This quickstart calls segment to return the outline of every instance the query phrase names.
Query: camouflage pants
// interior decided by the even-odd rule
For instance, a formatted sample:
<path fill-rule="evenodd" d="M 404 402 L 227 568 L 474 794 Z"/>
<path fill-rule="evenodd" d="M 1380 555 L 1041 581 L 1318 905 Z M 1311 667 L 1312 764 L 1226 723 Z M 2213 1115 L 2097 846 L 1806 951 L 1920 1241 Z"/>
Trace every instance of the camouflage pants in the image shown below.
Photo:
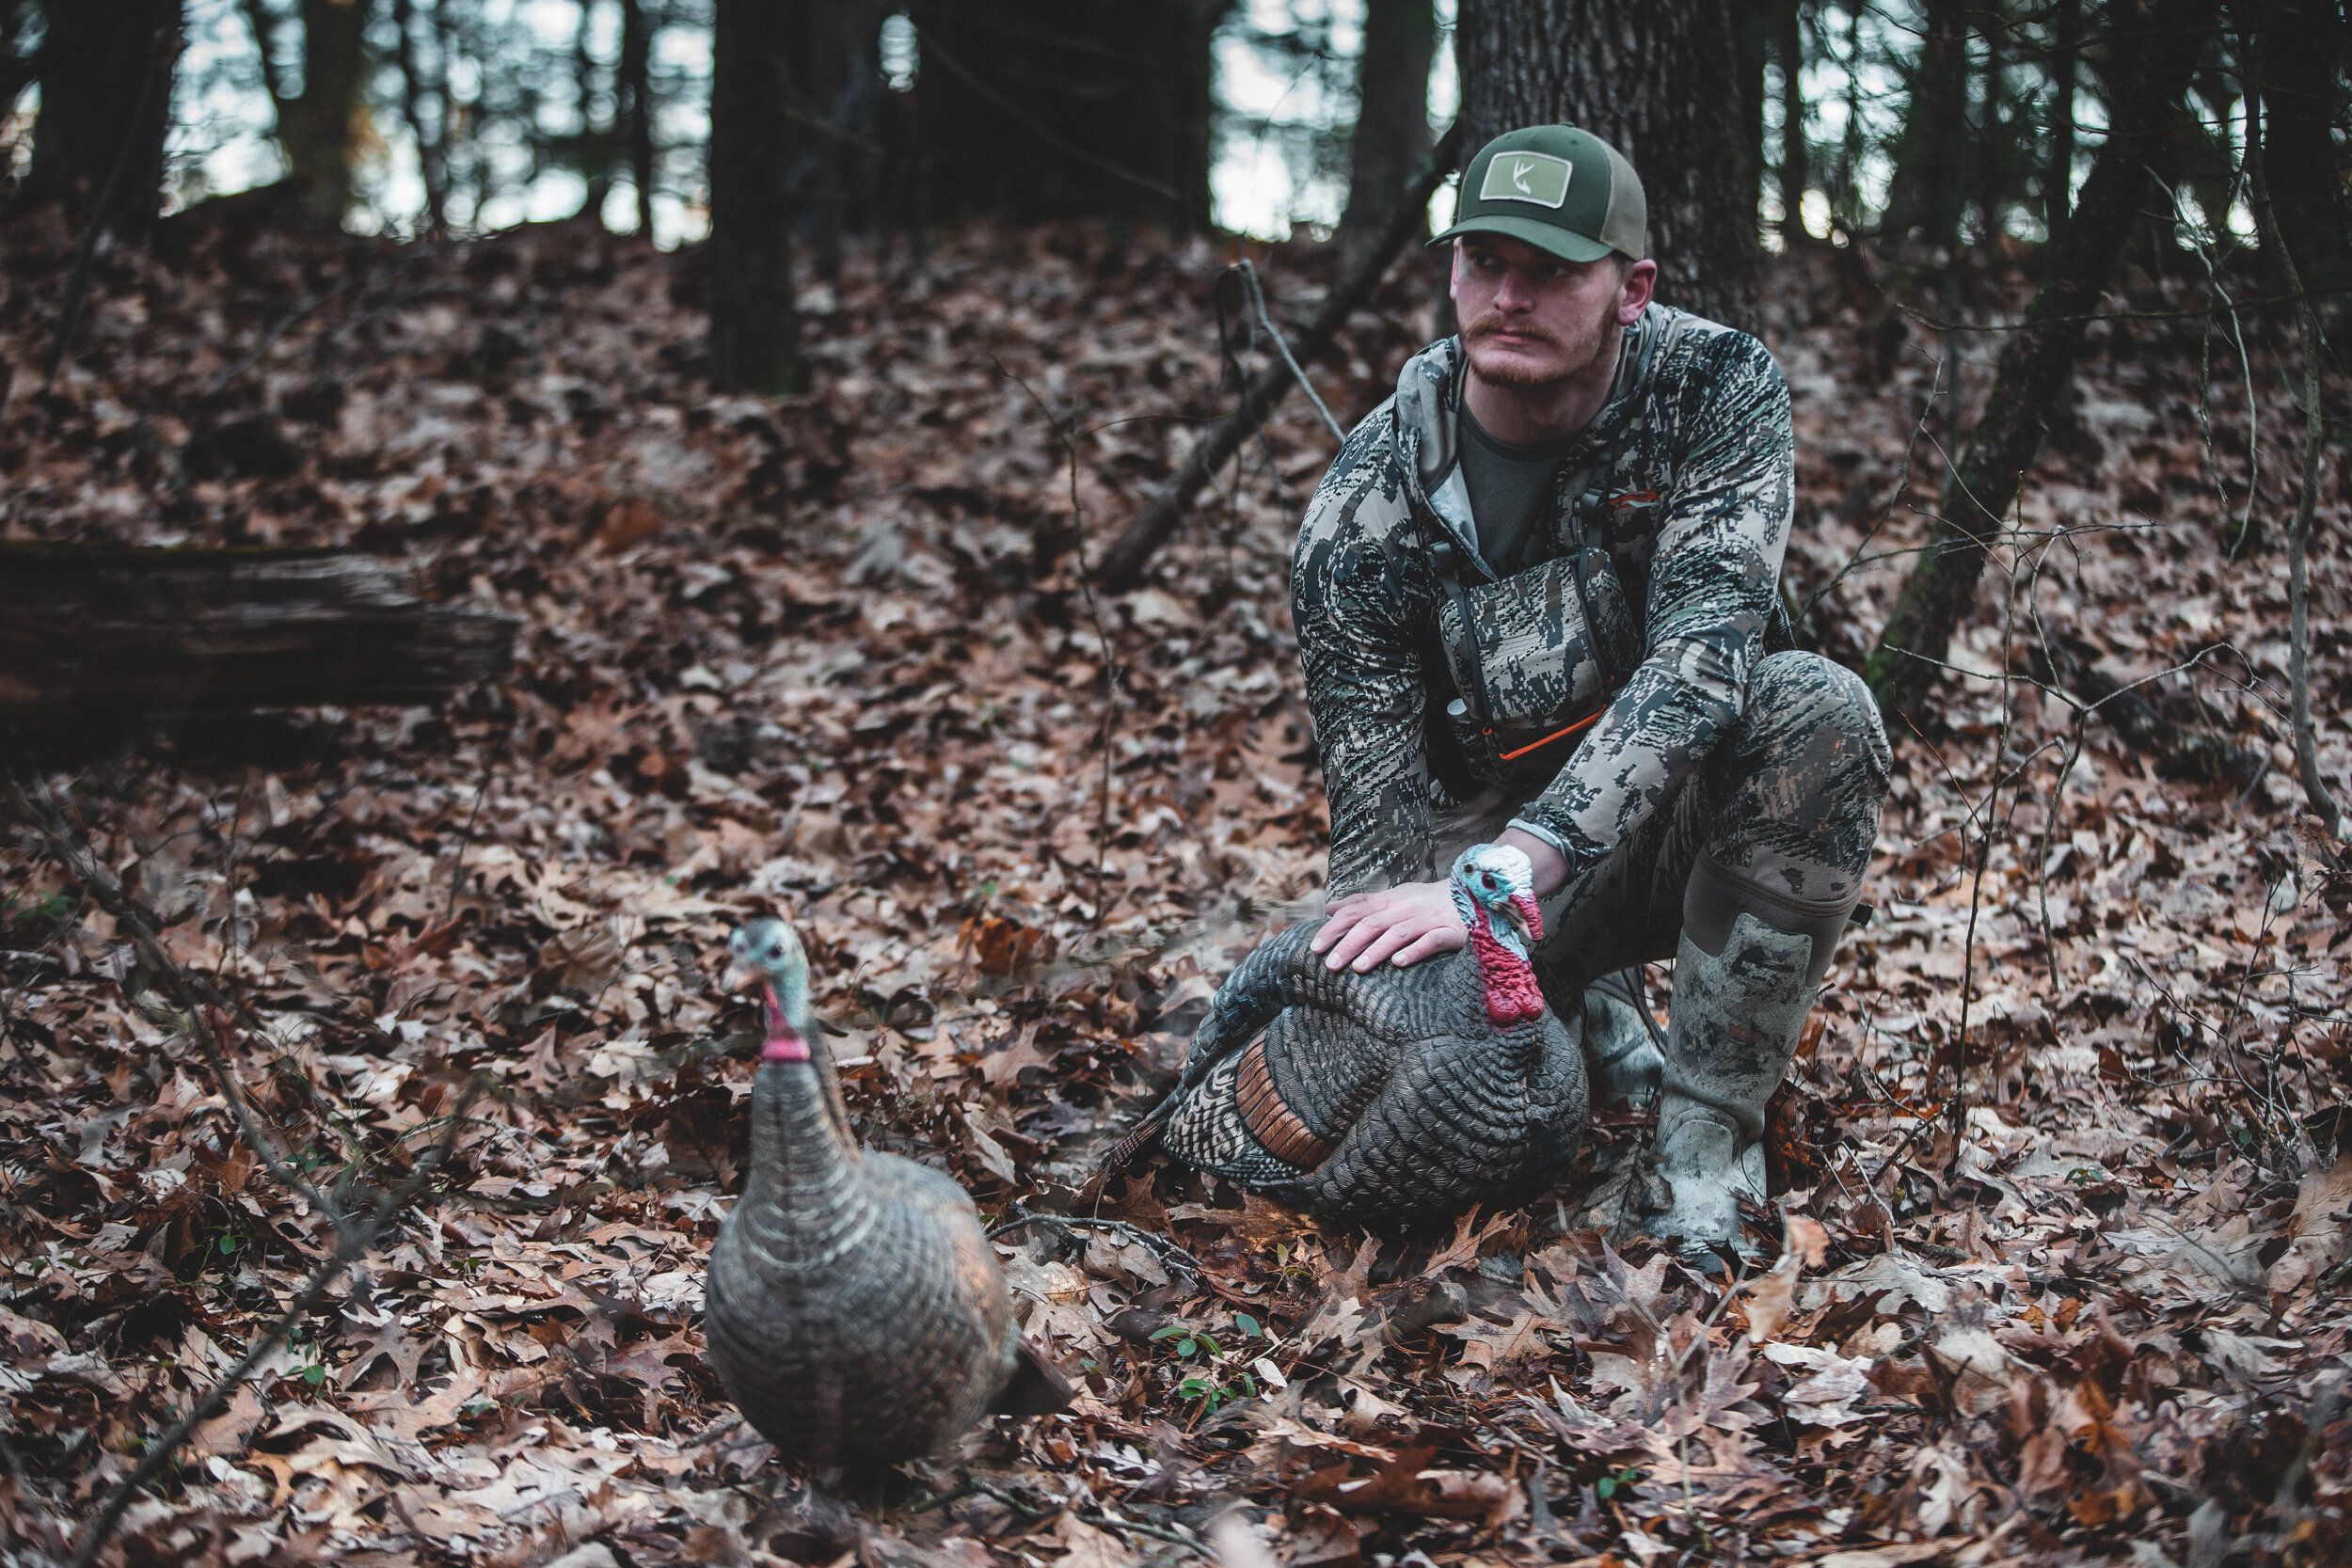
<path fill-rule="evenodd" d="M 1589 981 L 1631 964 L 1673 957 L 1677 949 L 1692 868 L 1703 854 L 1724 870 L 1796 904 L 1828 906 L 1853 902 L 1871 854 L 1889 778 L 1890 750 L 1869 691 L 1855 674 L 1811 653 L 1785 652 L 1762 658 L 1754 669 L 1739 721 L 1669 800 L 1623 843 L 1542 901 L 1546 938 L 1537 958 L 1537 971 L 1555 1010 L 1566 1017 Z M 1438 863 L 1502 830 L 1521 802 L 1486 798 L 1451 816 Z"/>

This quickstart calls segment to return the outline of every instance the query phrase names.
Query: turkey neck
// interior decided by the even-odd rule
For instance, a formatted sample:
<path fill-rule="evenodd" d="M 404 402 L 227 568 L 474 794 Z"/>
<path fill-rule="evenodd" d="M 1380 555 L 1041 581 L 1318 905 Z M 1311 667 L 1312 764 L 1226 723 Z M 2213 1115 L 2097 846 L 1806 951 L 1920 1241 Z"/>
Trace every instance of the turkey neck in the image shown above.
<path fill-rule="evenodd" d="M 1482 1003 L 1490 1022 L 1500 1030 L 1511 1030 L 1543 1015 L 1542 994 L 1527 960 L 1494 936 L 1489 916 L 1483 909 L 1472 922 L 1469 943 L 1476 971 Z"/>
<path fill-rule="evenodd" d="M 754 1085 L 751 1167 L 741 1205 L 759 1217 L 764 1253 L 778 1265 L 814 1267 L 833 1262 L 860 1238 L 874 1212 L 856 1146 L 847 1129 L 825 1046 L 812 1039 L 810 1061 L 764 1061 Z"/>

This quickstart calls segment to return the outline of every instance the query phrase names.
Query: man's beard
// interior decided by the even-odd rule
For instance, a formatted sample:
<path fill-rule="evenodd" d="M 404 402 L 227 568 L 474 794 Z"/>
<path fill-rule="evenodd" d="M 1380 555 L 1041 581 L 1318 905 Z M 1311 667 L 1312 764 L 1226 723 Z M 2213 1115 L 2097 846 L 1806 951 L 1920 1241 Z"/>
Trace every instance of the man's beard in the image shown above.
<path fill-rule="evenodd" d="M 1600 359 L 1611 342 L 1610 333 L 1617 327 L 1613 298 L 1593 326 L 1588 348 L 1579 355 L 1580 344 L 1532 329 L 1523 323 L 1511 323 L 1492 310 L 1465 325 L 1461 335 L 1473 370 L 1482 380 L 1493 386 L 1521 389 L 1542 390 L 1563 385 L 1588 370 Z M 1569 352 L 1572 362 L 1559 371 L 1544 371 L 1513 360 L 1496 366 L 1483 363 L 1475 349 L 1483 340 L 1506 330 Z"/>

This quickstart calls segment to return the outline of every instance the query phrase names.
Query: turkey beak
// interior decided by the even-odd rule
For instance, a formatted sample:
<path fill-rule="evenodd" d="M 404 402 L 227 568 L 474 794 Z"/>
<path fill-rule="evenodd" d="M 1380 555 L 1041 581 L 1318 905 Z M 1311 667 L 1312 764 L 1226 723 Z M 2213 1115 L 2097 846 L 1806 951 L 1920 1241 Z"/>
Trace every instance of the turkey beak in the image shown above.
<path fill-rule="evenodd" d="M 1543 923 L 1538 905 L 1532 894 L 1521 892 L 1513 895 L 1503 908 L 1504 916 L 1516 930 L 1526 948 L 1532 953 L 1543 939 Z"/>

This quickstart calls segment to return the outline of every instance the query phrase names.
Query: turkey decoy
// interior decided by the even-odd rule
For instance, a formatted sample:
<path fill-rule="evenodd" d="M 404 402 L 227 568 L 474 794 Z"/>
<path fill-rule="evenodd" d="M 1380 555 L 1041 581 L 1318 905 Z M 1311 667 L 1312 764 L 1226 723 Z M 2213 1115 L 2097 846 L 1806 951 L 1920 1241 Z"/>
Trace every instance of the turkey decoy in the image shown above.
<path fill-rule="evenodd" d="M 862 1149 L 852 1136 L 830 1053 L 810 1022 L 807 959 L 796 935 L 783 920 L 755 919 L 732 934 L 730 955 L 764 979 L 768 1027 L 753 1097 L 751 1158 L 745 1190 L 725 1219 L 709 1259 L 705 1304 L 707 1356 L 741 1414 L 787 1459 L 860 1473 L 939 1450 L 988 1414 L 1042 1414 L 1067 1404 L 1068 1386 L 1031 1351 L 1015 1325 L 1009 1289 L 970 1196 L 951 1178 L 904 1158 Z"/>
<path fill-rule="evenodd" d="M 1402 969 L 1330 970 L 1310 945 L 1321 921 L 1291 928 L 1263 942 L 1226 979 L 1198 1032 L 1177 1087 L 1104 1160 L 1106 1169 L 1123 1168 L 1159 1140 L 1184 1163 L 1335 1219 L 1400 1224 L 1452 1216 L 1480 1200 L 1506 1199 L 1534 1191 L 1567 1164 L 1585 1123 L 1586 1074 L 1575 1034 L 1546 1009 L 1527 956 L 1542 933 L 1527 856 L 1508 847 L 1477 845 L 1456 860 L 1450 885 L 1470 935 L 1463 949 Z"/>

